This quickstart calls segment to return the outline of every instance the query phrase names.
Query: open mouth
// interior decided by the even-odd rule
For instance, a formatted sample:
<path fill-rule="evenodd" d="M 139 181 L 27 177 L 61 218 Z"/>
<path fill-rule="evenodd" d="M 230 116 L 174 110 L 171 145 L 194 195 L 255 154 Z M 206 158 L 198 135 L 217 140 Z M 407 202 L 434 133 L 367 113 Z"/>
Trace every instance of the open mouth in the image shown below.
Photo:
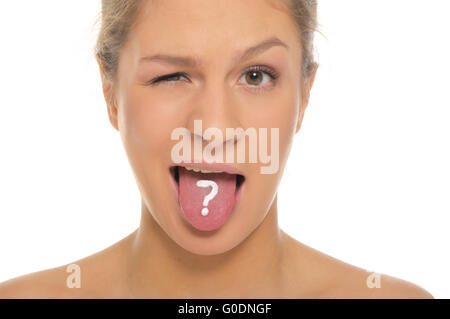
<path fill-rule="evenodd" d="M 170 170 L 171 175 L 177 186 L 179 189 L 180 184 L 179 183 L 179 172 L 180 168 L 185 170 L 187 168 L 180 166 L 172 166 L 171 165 Z M 245 181 L 245 177 L 243 175 L 239 174 L 233 174 L 231 175 L 236 175 L 236 182 L 235 193 L 237 193 L 244 182 Z M 194 172 L 198 172 L 203 175 L 204 175 L 204 179 L 208 179 L 208 174 L 212 174 L 214 171 L 210 173 L 203 173 L 201 172 L 205 170 L 201 170 L 197 171 L 193 170 Z M 220 172 L 224 174 L 230 174 L 225 172 Z"/>
<path fill-rule="evenodd" d="M 185 218 L 192 226 L 199 230 L 206 231 L 214 230 L 222 226 L 232 214 L 238 204 L 242 189 L 245 182 L 245 176 L 238 171 L 231 167 L 222 165 L 218 166 L 211 166 L 200 164 L 186 164 L 186 166 L 170 166 L 170 173 L 176 196 L 178 203 Z"/>

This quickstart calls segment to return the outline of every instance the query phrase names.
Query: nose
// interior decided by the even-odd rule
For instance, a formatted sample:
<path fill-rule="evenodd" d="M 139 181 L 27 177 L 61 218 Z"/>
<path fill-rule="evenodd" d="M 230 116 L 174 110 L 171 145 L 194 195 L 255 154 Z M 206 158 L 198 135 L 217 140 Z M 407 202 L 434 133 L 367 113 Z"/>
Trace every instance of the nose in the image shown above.
<path fill-rule="evenodd" d="M 237 101 L 233 96 L 233 91 L 222 82 L 218 81 L 214 83 L 206 83 L 193 98 L 192 103 L 191 111 L 187 119 L 186 128 L 188 129 L 195 140 L 202 141 L 203 146 L 209 144 L 214 148 L 221 145 L 225 148 L 228 143 L 234 145 L 237 141 L 235 136 L 229 138 L 234 141 L 227 141 L 226 132 L 226 128 L 237 128 L 241 127 L 239 116 L 239 107 Z M 222 137 L 217 136 L 217 134 L 213 137 L 204 135 L 209 132 L 221 132 Z M 201 124 L 201 128 L 199 131 L 199 124 Z"/>

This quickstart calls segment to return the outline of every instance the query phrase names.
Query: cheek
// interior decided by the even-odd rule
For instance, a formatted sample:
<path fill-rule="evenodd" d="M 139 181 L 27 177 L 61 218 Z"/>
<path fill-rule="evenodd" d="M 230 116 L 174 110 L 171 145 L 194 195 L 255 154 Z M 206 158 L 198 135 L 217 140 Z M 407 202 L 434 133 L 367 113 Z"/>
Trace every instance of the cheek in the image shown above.
<path fill-rule="evenodd" d="M 292 144 L 295 134 L 295 130 L 299 113 L 299 102 L 300 92 L 295 89 L 295 84 L 287 84 L 270 98 L 261 99 L 261 104 L 258 111 L 253 110 L 253 114 L 246 114 L 246 118 L 250 121 L 249 126 L 259 128 L 268 128 L 267 145 L 268 152 L 272 155 L 273 150 L 278 153 L 278 171 L 274 174 L 260 174 L 259 165 L 253 166 L 252 173 L 253 179 L 249 179 L 249 190 L 255 197 L 262 198 L 262 200 L 252 202 L 247 204 L 252 206 L 248 211 L 266 212 L 260 207 L 268 207 L 275 196 Z M 272 146 L 272 139 L 270 135 L 270 128 L 278 128 L 279 135 L 278 140 L 278 145 Z M 269 164 L 263 164 L 264 167 Z"/>
<path fill-rule="evenodd" d="M 295 82 L 288 82 L 284 91 L 279 97 L 279 102 L 275 105 L 277 110 L 272 116 L 273 120 L 273 125 L 279 128 L 279 150 L 280 166 L 287 156 L 289 151 L 295 134 L 300 108 L 300 91 L 295 88 Z"/>
<path fill-rule="evenodd" d="M 147 154 L 156 153 L 158 154 L 167 148 L 167 144 L 170 139 L 172 128 L 176 126 L 176 117 L 167 111 L 169 107 L 156 98 L 147 96 L 143 90 L 136 90 L 130 94 L 125 102 L 122 106 L 123 126 L 120 130 L 124 140 L 134 151 Z"/>
<path fill-rule="evenodd" d="M 295 130 L 299 113 L 299 98 L 300 92 L 294 89 L 294 85 L 290 84 L 286 81 L 277 91 L 267 95 L 262 98 L 252 101 L 247 106 L 243 115 L 243 124 L 245 127 L 266 128 L 269 134 L 271 128 L 277 128 L 279 131 L 279 137 L 280 159 L 284 149 L 289 147 L 292 139 L 295 134 Z M 268 141 L 271 141 L 270 136 L 268 136 Z"/>

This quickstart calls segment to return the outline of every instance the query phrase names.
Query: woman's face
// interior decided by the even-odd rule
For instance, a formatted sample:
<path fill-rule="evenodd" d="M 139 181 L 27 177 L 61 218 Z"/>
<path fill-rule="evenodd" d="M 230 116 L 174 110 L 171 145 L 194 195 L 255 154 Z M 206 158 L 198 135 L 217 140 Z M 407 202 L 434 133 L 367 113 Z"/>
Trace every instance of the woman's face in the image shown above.
<path fill-rule="evenodd" d="M 114 93 L 115 102 L 108 105 L 111 123 L 120 133 L 146 209 L 170 238 L 190 252 L 207 255 L 223 253 L 239 244 L 260 225 L 274 202 L 278 185 L 289 153 L 293 137 L 300 127 L 303 111 L 301 83 L 301 47 L 295 23 L 286 12 L 275 7 L 277 0 L 187 1 L 165 0 L 161 1 L 147 1 L 136 26 L 130 33 L 128 40 L 121 53 Z M 194 120 L 201 120 L 203 132 L 208 128 L 217 128 L 224 133 L 223 139 L 214 141 L 216 145 L 223 144 L 225 151 L 226 128 L 256 128 L 267 128 L 267 149 L 272 158 L 278 157 L 279 169 L 271 174 L 261 174 L 260 167 L 270 165 L 261 162 L 259 156 L 256 164 L 249 162 L 249 139 L 245 145 L 247 156 L 244 163 L 237 162 L 236 157 L 230 165 L 240 171 L 246 180 L 240 187 L 240 196 L 231 215 L 222 226 L 212 231 L 199 230 L 186 219 L 179 202 L 180 185 L 174 186 L 174 177 L 170 169 L 175 165 L 171 150 L 180 140 L 171 140 L 172 133 L 176 128 L 187 127 L 194 142 Z M 271 128 L 279 128 L 277 154 L 271 154 Z M 269 43 L 250 54 L 244 54 L 248 48 Z M 175 73 L 182 74 L 155 83 L 155 79 Z M 200 197 L 204 197 L 212 189 L 199 187 Z M 183 195 L 188 203 L 193 186 Z M 239 140 L 232 143 L 236 154 Z M 264 66 L 255 72 L 253 66 Z M 210 143 L 203 140 L 203 147 Z"/>

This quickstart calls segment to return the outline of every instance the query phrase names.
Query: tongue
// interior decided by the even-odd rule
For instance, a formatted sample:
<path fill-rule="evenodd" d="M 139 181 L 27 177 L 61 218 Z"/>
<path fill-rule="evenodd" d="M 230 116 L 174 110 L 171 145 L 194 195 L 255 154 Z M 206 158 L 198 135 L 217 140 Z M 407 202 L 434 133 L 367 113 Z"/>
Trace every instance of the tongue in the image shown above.
<path fill-rule="evenodd" d="M 235 200 L 236 175 L 224 173 L 203 173 L 186 170 L 185 168 L 179 166 L 179 200 L 182 211 L 185 217 L 190 224 L 199 230 L 208 231 L 219 228 L 225 222 L 232 212 Z M 213 191 L 213 186 L 205 187 L 198 186 L 197 182 L 202 180 L 211 181 L 216 183 L 218 187 L 216 196 L 209 201 L 207 206 L 203 205 L 205 197 Z M 200 185 L 208 184 L 209 183 L 201 182 Z M 206 206 L 207 211 L 203 210 Z"/>

